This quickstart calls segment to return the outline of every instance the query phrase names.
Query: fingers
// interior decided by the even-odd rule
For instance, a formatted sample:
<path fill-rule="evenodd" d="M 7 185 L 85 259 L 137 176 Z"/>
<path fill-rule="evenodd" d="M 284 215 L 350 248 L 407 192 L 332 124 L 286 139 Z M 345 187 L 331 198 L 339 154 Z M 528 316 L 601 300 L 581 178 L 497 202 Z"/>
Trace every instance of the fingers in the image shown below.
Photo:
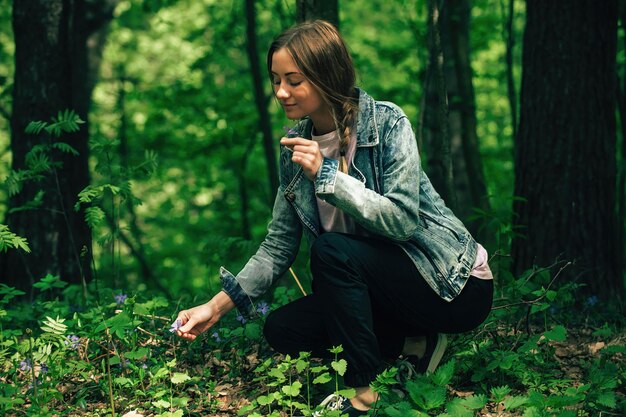
<path fill-rule="evenodd" d="M 292 159 L 293 162 L 301 165 L 305 174 L 309 179 L 313 180 L 323 160 L 323 157 L 319 149 L 318 143 L 312 140 L 300 138 L 289 138 L 283 137 L 280 143 L 285 146 L 293 152 Z"/>
<path fill-rule="evenodd" d="M 181 314 L 179 314 L 179 319 L 181 319 L 182 326 L 178 329 L 178 332 L 184 334 L 190 332 L 194 327 L 197 323 L 197 320 L 192 316 L 187 319 L 188 318 L 182 319 L 181 318 L 180 315 L 187 312 L 181 312 Z"/>

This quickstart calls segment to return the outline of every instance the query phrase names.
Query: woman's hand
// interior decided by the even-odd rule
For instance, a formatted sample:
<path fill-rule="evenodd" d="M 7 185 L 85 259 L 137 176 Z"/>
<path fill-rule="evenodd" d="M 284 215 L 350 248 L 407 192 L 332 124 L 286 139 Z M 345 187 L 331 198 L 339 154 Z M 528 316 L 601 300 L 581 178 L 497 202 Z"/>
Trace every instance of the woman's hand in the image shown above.
<path fill-rule="evenodd" d="M 283 137 L 280 142 L 280 143 L 293 151 L 292 161 L 302 166 L 304 172 L 307 178 L 313 181 L 315 180 L 317 173 L 323 161 L 323 156 L 320 151 L 318 143 L 312 140 L 300 138 L 291 138 Z"/>
<path fill-rule="evenodd" d="M 231 299 L 226 293 L 222 291 L 206 303 L 187 310 L 180 311 L 177 318 L 181 325 L 176 331 L 177 335 L 187 340 L 191 341 L 195 340 L 197 336 L 204 332 L 218 322 L 220 318 L 235 306 Z"/>

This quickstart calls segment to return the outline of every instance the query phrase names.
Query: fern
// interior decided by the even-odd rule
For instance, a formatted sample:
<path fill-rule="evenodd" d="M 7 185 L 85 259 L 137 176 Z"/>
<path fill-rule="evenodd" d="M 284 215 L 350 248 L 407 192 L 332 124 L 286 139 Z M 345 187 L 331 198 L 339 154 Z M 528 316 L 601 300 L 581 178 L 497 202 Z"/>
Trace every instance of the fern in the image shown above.
<path fill-rule="evenodd" d="M 26 240 L 10 231 L 7 225 L 0 224 L 0 251 L 5 252 L 9 249 L 13 248 L 17 249 L 21 249 L 30 254 L 30 249 Z"/>
<path fill-rule="evenodd" d="M 74 156 L 78 156 L 79 152 L 74 148 L 70 145 L 64 142 L 57 142 L 52 145 L 52 147 L 61 151 L 65 153 L 70 154 Z"/>
<path fill-rule="evenodd" d="M 40 121 L 31 121 L 27 126 L 25 130 L 25 133 L 38 135 L 39 134 L 46 128 L 48 124 L 46 122 Z"/>
<path fill-rule="evenodd" d="M 58 336 L 64 336 L 67 330 L 67 326 L 62 323 L 66 320 L 58 317 L 54 319 L 48 316 L 47 316 L 42 325 L 41 328 L 44 332 L 54 334 Z"/>
<path fill-rule="evenodd" d="M 102 223 L 102 222 L 105 217 L 105 213 L 100 207 L 94 206 L 95 207 L 90 207 L 85 210 L 85 220 L 90 229 L 94 229 L 97 226 Z"/>

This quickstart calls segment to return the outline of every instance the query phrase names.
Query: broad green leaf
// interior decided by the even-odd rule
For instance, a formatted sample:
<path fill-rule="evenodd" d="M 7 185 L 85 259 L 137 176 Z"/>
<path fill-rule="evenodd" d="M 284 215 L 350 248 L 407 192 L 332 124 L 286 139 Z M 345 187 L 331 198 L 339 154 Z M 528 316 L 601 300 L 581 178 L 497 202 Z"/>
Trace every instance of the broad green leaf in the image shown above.
<path fill-rule="evenodd" d="M 345 373 L 347 369 L 347 361 L 343 359 L 339 359 L 341 360 L 331 362 L 331 366 L 340 376 L 344 376 Z"/>
<path fill-rule="evenodd" d="M 547 340 L 562 342 L 566 340 L 566 337 L 567 331 L 564 326 L 560 325 L 559 325 L 557 326 L 556 326 L 551 330 L 544 333 L 544 337 L 545 336 Z"/>
<path fill-rule="evenodd" d="M 179 384 L 182 383 L 191 379 L 187 373 L 184 373 L 174 372 L 171 378 L 171 382 L 175 384 Z"/>
<path fill-rule="evenodd" d="M 332 380 L 332 378 L 328 372 L 324 372 L 318 376 L 313 380 L 313 384 L 323 384 L 327 383 Z"/>
<path fill-rule="evenodd" d="M 511 410 L 521 406 L 527 403 L 528 401 L 528 397 L 524 396 L 511 396 L 504 399 L 504 406 L 506 410 Z"/>
<path fill-rule="evenodd" d="M 291 385 L 284 386 L 281 388 L 282 392 L 289 396 L 294 397 L 299 395 L 303 384 L 298 381 L 294 381 Z"/>

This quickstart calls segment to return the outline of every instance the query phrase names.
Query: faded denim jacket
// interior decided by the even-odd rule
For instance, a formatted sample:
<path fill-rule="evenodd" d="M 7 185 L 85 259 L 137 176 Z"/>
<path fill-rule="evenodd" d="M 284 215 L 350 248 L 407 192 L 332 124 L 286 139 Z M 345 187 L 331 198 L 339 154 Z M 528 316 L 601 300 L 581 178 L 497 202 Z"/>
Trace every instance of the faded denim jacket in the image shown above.
<path fill-rule="evenodd" d="M 403 249 L 413 261 L 417 270 L 441 298 L 450 302 L 460 293 L 468 278 L 476 257 L 477 244 L 459 219 L 447 208 L 422 169 L 416 142 L 410 122 L 401 109 L 393 103 L 375 101 L 360 89 L 355 153 L 347 175 L 338 170 L 338 161 L 325 158 L 314 182 L 308 179 L 299 165 L 291 161 L 291 152 L 281 146 L 280 161 L 280 182 L 267 235 L 257 251 L 236 276 L 222 267 L 220 271 L 223 289 L 231 298 L 240 312 L 246 316 L 254 315 L 254 300 L 263 295 L 268 288 L 286 272 L 296 258 L 303 233 L 310 246 L 322 232 L 317 207 L 316 196 L 339 208 L 355 219 L 356 223 L 370 234 L 393 241 Z M 294 128 L 305 138 L 311 139 L 312 121 L 306 117 Z"/>

